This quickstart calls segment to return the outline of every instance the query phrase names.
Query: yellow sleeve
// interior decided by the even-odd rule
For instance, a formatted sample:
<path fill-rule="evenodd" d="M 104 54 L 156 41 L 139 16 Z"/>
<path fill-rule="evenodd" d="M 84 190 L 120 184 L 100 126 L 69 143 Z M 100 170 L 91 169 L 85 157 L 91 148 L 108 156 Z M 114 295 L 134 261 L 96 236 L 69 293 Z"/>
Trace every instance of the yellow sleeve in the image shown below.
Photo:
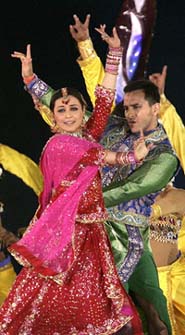
<path fill-rule="evenodd" d="M 185 172 L 185 128 L 182 121 L 175 108 L 166 97 L 163 93 L 161 96 L 161 103 L 160 114 L 159 116 L 162 123 L 167 133 L 169 139 L 179 159 L 184 172 Z"/>
<path fill-rule="evenodd" d="M 96 85 L 102 83 L 104 75 L 104 69 L 100 59 L 96 53 L 95 57 L 94 55 L 82 60 L 83 59 L 78 58 L 77 61 L 80 66 L 85 82 L 87 91 L 89 95 L 91 101 L 94 107 L 95 103 L 95 96 L 94 94 Z"/>
<path fill-rule="evenodd" d="M 3 167 L 6 170 L 23 180 L 23 182 L 31 188 L 32 188 L 34 192 L 38 195 L 39 195 L 42 190 L 43 186 L 43 181 L 42 174 L 38 165 L 28 157 L 26 155 L 22 154 L 6 145 L 2 144 L 0 144 L 0 163 Z"/>
<path fill-rule="evenodd" d="M 0 268 L 0 307 L 8 295 L 9 292 L 16 278 L 16 274 L 13 267 L 11 263 L 9 263 L 9 264 L 5 266 Z"/>
<path fill-rule="evenodd" d="M 39 104 L 36 108 L 39 112 L 45 122 L 52 128 L 54 127 L 54 120 L 52 110 L 51 112 L 50 108 L 43 104 Z"/>

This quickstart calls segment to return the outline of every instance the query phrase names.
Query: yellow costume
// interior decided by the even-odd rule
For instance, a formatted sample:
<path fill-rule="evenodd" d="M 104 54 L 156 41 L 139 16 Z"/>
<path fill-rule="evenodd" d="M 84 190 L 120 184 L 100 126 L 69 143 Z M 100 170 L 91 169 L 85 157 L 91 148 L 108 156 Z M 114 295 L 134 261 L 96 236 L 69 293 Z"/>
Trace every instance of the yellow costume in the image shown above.
<path fill-rule="evenodd" d="M 16 277 L 16 274 L 11 263 L 12 262 L 8 262 L 10 263 L 2 267 L 0 267 L 0 307 L 1 305 L 7 296 L 9 292 Z"/>
<path fill-rule="evenodd" d="M 33 190 L 38 196 L 42 190 L 43 185 L 43 181 L 42 176 L 40 169 L 37 164 L 28 157 L 9 147 L 3 144 L 0 144 L 0 163 L 3 167 L 6 170 L 20 178 L 28 186 L 33 189 Z M 16 274 L 12 265 L 10 259 L 7 258 L 8 262 L 4 265 L 2 260 L 0 263 L 0 306 L 8 294 L 11 287 L 15 279 Z"/>
<path fill-rule="evenodd" d="M 177 113 L 175 108 L 167 99 L 163 93 L 161 96 L 161 101 L 160 118 L 163 125 L 167 133 L 169 139 L 180 161 L 182 169 L 185 173 L 185 127 L 181 119 Z"/>
<path fill-rule="evenodd" d="M 172 335 L 177 335 L 184 334 L 185 326 L 185 254 L 181 251 L 178 255 L 178 239 L 180 228 L 180 224 L 181 220 L 175 215 L 170 215 L 166 217 L 158 217 L 151 218 L 150 223 L 150 228 L 151 232 L 150 235 L 151 245 L 153 253 L 154 258 L 158 267 L 158 271 L 160 286 L 167 299 L 167 305 L 172 327 Z"/>
<path fill-rule="evenodd" d="M 172 327 L 172 334 L 175 335 L 185 334 L 185 215 L 182 221 L 182 226 L 179 233 L 178 238 L 178 246 L 182 253 L 181 257 L 176 261 L 170 265 L 161 267 L 158 267 L 158 270 L 160 286 L 164 293 L 167 298 L 167 304 Z M 185 128 L 179 116 L 176 112 L 175 107 L 166 99 L 165 95 L 161 95 L 161 107 L 160 118 L 163 125 L 167 133 L 169 139 L 179 159 L 184 172 L 185 172 Z"/>
<path fill-rule="evenodd" d="M 185 334 L 185 255 L 182 254 L 182 256 L 172 264 L 167 266 L 159 267 L 158 266 L 158 270 L 160 285 L 164 293 L 167 298 L 168 309 L 172 327 L 172 334 L 175 335 Z"/>
<path fill-rule="evenodd" d="M 30 158 L 23 154 L 22 154 L 6 145 L 2 144 L 0 144 L 0 163 L 3 167 L 6 170 L 23 180 L 24 183 L 28 186 L 33 189 L 34 193 L 35 192 L 38 196 L 42 190 L 43 184 L 42 175 L 40 169 L 37 164 L 30 159 Z"/>
<path fill-rule="evenodd" d="M 89 39 L 84 41 L 78 42 L 78 47 L 81 57 L 78 58 L 77 61 L 80 66 L 83 76 L 85 80 L 86 87 L 90 98 L 93 105 L 94 107 L 95 100 L 95 96 L 94 94 L 95 88 L 97 84 L 101 84 L 104 76 L 104 68 L 100 59 L 97 55 L 94 49 L 92 44 L 91 39 Z"/>

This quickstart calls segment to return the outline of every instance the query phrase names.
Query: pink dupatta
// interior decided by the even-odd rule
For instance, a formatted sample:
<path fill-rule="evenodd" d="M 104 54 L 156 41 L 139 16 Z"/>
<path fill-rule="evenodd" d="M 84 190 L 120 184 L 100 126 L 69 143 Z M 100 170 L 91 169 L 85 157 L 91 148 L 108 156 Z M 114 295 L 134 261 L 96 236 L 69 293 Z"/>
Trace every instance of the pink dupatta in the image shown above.
<path fill-rule="evenodd" d="M 79 145 L 82 145 L 84 152 L 80 159 L 73 169 L 65 176 L 65 180 L 69 181 L 71 176 L 79 170 L 79 172 L 75 179 L 65 191 L 59 194 L 55 200 L 51 200 L 44 210 L 39 218 L 30 226 L 21 240 L 14 244 L 9 248 L 10 252 L 24 265 L 33 266 L 37 272 L 47 276 L 55 276 L 60 273 L 60 277 L 65 276 L 65 274 L 72 264 L 74 257 L 74 252 L 72 243 L 72 239 L 75 228 L 75 219 L 77 212 L 80 199 L 84 191 L 86 190 L 93 180 L 98 170 L 98 166 L 96 165 L 82 167 L 80 163 L 83 159 L 83 155 L 93 148 L 102 148 L 99 144 L 94 143 L 81 139 L 64 135 L 69 139 L 66 143 L 66 150 L 69 143 L 71 145 L 74 140 L 79 141 Z M 45 150 L 47 150 L 47 145 Z"/>

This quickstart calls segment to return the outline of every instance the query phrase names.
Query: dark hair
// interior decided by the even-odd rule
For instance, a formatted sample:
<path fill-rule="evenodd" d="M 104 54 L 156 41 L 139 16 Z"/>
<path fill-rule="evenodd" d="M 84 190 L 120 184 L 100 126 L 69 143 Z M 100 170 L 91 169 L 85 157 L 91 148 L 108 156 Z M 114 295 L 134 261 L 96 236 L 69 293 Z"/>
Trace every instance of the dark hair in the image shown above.
<path fill-rule="evenodd" d="M 73 97 L 77 98 L 80 103 L 83 109 L 85 106 L 85 110 L 87 108 L 87 104 L 83 96 L 76 88 L 66 87 L 64 88 L 58 89 L 57 92 L 56 90 L 52 96 L 50 103 L 50 110 L 53 111 L 54 109 L 56 99 L 57 100 L 62 97 L 65 98 L 66 94 L 69 95 L 73 96 Z M 64 93 L 65 91 L 65 95 Z"/>
<path fill-rule="evenodd" d="M 142 80 L 137 80 L 128 82 L 124 89 L 124 93 L 128 93 L 134 91 L 139 90 L 143 91 L 145 95 L 145 99 L 148 101 L 149 105 L 152 105 L 160 102 L 160 95 L 157 86 L 150 81 L 151 80 L 144 79 Z"/>
<path fill-rule="evenodd" d="M 115 115 L 120 117 L 124 117 L 124 112 L 123 99 L 122 101 L 116 104 L 112 112 L 112 115 Z"/>

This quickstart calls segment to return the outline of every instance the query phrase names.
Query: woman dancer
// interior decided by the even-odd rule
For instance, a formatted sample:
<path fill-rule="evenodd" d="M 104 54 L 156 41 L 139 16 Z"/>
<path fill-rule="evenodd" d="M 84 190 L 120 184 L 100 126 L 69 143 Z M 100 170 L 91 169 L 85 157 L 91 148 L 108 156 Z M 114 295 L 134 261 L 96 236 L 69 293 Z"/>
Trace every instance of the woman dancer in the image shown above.
<path fill-rule="evenodd" d="M 119 38 L 114 28 L 112 37 L 105 35 L 109 47 L 109 52 L 107 58 L 105 76 L 102 85 L 96 88 L 96 105 L 92 116 L 85 125 L 84 118 L 86 105 L 82 96 L 76 89 L 68 88 L 63 88 L 55 92 L 52 98 L 50 107 L 56 124 L 55 130 L 56 134 L 49 139 L 42 152 L 40 163 L 44 179 L 44 187 L 40 200 L 40 205 L 26 232 L 21 240 L 10 247 L 10 251 L 24 267 L 18 276 L 14 285 L 8 297 L 0 310 L 0 331 L 1 335 L 29 334 L 34 335 L 61 335 L 112 334 L 122 328 L 122 334 L 143 334 L 140 321 L 135 308 L 130 298 L 122 287 L 117 274 L 109 242 L 104 225 L 106 213 L 103 201 L 100 173 L 100 167 L 105 164 L 128 164 L 134 160 L 140 164 L 150 148 L 146 147 L 142 136 L 136 144 L 134 152 L 116 153 L 104 149 L 97 143 L 104 129 L 110 112 L 114 97 L 114 91 L 119 62 L 122 52 Z M 30 72 L 31 64 L 31 54 L 29 46 L 26 56 L 20 53 L 15 53 L 15 57 L 20 58 L 22 63 L 22 74 L 28 82 L 34 75 Z M 99 33 L 105 34 L 105 26 L 100 26 Z"/>

